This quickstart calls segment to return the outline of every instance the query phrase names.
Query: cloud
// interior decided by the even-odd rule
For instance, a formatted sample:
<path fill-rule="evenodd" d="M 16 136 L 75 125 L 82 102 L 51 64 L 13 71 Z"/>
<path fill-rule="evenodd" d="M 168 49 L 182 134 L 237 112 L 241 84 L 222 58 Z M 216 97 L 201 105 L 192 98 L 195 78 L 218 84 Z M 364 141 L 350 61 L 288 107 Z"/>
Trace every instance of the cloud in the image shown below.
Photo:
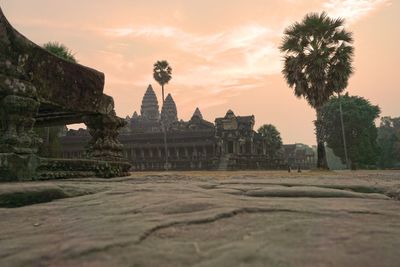
<path fill-rule="evenodd" d="M 174 27 L 166 26 L 157 26 L 125 27 L 119 28 L 105 29 L 101 32 L 106 36 L 111 38 L 122 39 L 126 42 L 142 42 L 146 41 L 157 42 L 164 44 L 169 41 L 172 43 L 172 48 L 178 53 L 184 53 L 188 55 L 185 62 L 185 68 L 175 80 L 175 84 L 188 86 L 194 84 L 204 86 L 213 91 L 231 90 L 233 88 L 244 90 L 252 86 L 231 83 L 232 79 L 256 78 L 260 76 L 279 73 L 280 69 L 280 58 L 279 51 L 276 44 L 280 36 L 281 29 L 274 30 L 270 28 L 253 23 L 237 27 L 227 31 L 203 35 L 190 32 L 186 32 Z M 199 59 L 201 63 L 200 65 L 194 58 Z M 232 86 L 229 89 L 226 85 Z"/>
<path fill-rule="evenodd" d="M 137 66 L 147 66 L 151 67 L 155 58 L 164 57 L 172 63 L 175 74 L 172 81 L 174 94 L 185 96 L 191 104 L 199 99 L 200 91 L 205 92 L 204 97 L 219 97 L 214 101 L 204 101 L 203 105 L 208 107 L 225 103 L 233 93 L 237 93 L 264 86 L 258 81 L 264 81 L 266 76 L 279 74 L 282 67 L 281 55 L 278 48 L 285 25 L 282 21 L 295 20 L 289 16 L 273 24 L 251 21 L 232 26 L 222 31 L 209 31 L 205 33 L 197 33 L 196 31 L 184 30 L 178 26 L 154 24 L 143 25 L 139 24 L 135 26 L 129 25 L 111 28 L 99 28 L 95 30 L 112 43 L 119 43 L 129 44 L 126 51 L 141 51 L 139 58 L 129 58 L 120 48 L 110 49 L 116 53 L 106 57 L 108 63 L 115 64 L 109 82 L 129 85 L 132 78 L 130 73 L 135 71 L 135 79 L 131 83 L 135 86 L 145 86 L 152 81 L 151 73 L 137 70 Z M 340 16 L 353 23 L 364 17 L 384 4 L 389 4 L 390 0 L 319 0 L 315 4 L 319 10 L 325 10 L 333 17 Z M 183 92 L 189 89 L 199 92 L 195 94 L 187 94 Z M 128 66 L 126 62 L 134 62 L 132 66 Z M 302 1 L 302 6 L 308 3 Z M 147 50 L 150 51 L 146 57 Z M 193 89 L 194 84 L 197 89 Z"/>
<path fill-rule="evenodd" d="M 118 28 L 100 29 L 101 32 L 101 30 L 105 33 L 103 34 L 113 37 L 142 36 L 151 37 L 170 37 L 182 35 L 182 32 L 180 32 L 176 29 L 172 27 L 164 26 L 145 26 L 143 27 L 124 27 Z"/>
<path fill-rule="evenodd" d="M 329 0 L 322 5 L 330 15 L 334 17 L 340 17 L 344 18 L 351 23 L 353 23 L 359 20 L 369 14 L 373 11 L 385 4 L 391 4 L 391 0 Z"/>

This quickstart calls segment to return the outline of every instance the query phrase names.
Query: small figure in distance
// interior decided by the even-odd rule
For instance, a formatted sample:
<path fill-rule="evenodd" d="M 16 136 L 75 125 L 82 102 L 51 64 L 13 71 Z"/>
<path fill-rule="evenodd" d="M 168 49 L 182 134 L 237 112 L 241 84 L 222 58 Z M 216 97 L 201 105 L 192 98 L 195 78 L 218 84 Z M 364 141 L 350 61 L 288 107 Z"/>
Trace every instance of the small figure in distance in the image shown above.
<path fill-rule="evenodd" d="M 297 169 L 298 173 L 300 173 L 302 172 L 300 165 L 298 165 L 298 171 Z"/>
<path fill-rule="evenodd" d="M 292 172 L 291 171 L 291 167 L 292 166 L 288 165 L 288 173 Z"/>

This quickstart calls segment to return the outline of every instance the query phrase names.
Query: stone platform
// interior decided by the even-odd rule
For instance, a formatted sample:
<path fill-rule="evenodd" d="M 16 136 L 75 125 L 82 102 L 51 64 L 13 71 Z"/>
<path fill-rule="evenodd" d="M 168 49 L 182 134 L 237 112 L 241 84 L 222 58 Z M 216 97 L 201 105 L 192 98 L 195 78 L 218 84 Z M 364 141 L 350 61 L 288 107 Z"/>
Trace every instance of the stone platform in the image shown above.
<path fill-rule="evenodd" d="M 400 266 L 400 171 L 367 171 L 345 172 L 304 172 L 300 174 L 283 172 L 213 172 L 135 173 L 128 177 L 109 180 L 90 178 L 37 182 L 0 183 L 0 266 L 367 266 Z"/>

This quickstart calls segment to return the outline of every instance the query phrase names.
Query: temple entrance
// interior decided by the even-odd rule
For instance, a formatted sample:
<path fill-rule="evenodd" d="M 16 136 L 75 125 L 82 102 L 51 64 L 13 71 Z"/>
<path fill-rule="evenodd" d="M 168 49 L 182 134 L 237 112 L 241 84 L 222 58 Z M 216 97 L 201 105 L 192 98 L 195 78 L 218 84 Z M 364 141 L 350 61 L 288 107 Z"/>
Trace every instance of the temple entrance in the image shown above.
<path fill-rule="evenodd" d="M 228 153 L 233 153 L 233 141 L 228 141 Z"/>

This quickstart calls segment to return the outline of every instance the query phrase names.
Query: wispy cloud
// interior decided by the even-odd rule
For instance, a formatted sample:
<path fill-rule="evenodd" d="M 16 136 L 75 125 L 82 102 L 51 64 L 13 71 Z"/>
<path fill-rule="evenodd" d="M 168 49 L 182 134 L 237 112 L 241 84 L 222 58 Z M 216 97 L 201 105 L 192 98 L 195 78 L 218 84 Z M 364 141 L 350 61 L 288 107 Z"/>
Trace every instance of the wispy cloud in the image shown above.
<path fill-rule="evenodd" d="M 329 0 L 322 5 L 328 12 L 332 16 L 337 17 L 341 17 L 345 18 L 348 22 L 353 23 L 364 17 L 379 7 L 385 4 L 391 4 L 391 0 Z"/>
<path fill-rule="evenodd" d="M 126 39 L 127 42 L 135 40 L 137 42 L 140 38 L 149 39 L 153 42 L 164 42 L 159 38 L 164 38 L 173 41 L 173 45 L 175 50 L 191 55 L 193 57 L 202 59 L 202 64 L 198 65 L 194 64 L 190 66 L 193 62 L 188 57 L 186 70 L 175 79 L 175 82 L 181 85 L 190 85 L 194 83 L 200 85 L 208 87 L 208 90 L 218 91 L 227 90 L 227 83 L 231 86 L 230 90 L 235 87 L 238 89 L 244 90 L 252 86 L 231 83 L 232 79 L 254 78 L 265 75 L 278 73 L 280 69 L 280 57 L 276 43 L 280 35 L 281 29 L 276 30 L 254 23 L 234 28 L 232 30 L 204 35 L 186 32 L 174 27 L 159 26 L 128 27 L 109 29 L 103 30 L 103 34 L 109 37 Z"/>
<path fill-rule="evenodd" d="M 178 59 L 185 58 L 180 64 L 179 74 L 172 78 L 176 93 L 181 94 L 180 88 L 187 88 L 195 85 L 203 89 L 210 95 L 221 95 L 225 92 L 230 95 L 234 92 L 238 92 L 261 87 L 257 80 L 262 80 L 268 75 L 279 74 L 282 67 L 282 61 L 278 48 L 283 30 L 284 23 L 269 24 L 253 22 L 247 22 L 223 31 L 200 33 L 193 31 L 186 31 L 176 26 L 166 25 L 143 25 L 96 29 L 102 36 L 115 42 L 120 42 L 128 44 L 152 44 L 157 49 L 157 53 L 173 58 L 175 54 Z M 353 23 L 364 17 L 384 4 L 390 4 L 391 0 L 320 0 L 317 9 L 326 10 L 332 17 L 342 17 Z M 132 69 L 123 62 L 128 60 L 120 55 L 108 60 L 115 63 L 115 69 L 119 71 L 114 77 L 121 76 L 125 68 Z M 150 73 L 143 73 L 140 77 L 136 77 L 132 83 L 136 86 L 149 84 L 152 80 Z M 119 81 L 124 80 L 127 85 L 130 77 L 127 75 L 118 79 Z M 225 102 L 219 99 L 215 104 Z M 190 94 L 184 96 L 191 98 Z"/>
<path fill-rule="evenodd" d="M 107 35 L 113 37 L 121 37 L 136 36 L 159 37 L 165 37 L 182 36 L 183 33 L 172 27 L 164 26 L 146 26 L 142 27 L 124 27 L 118 28 L 100 29 L 100 31 L 102 31 Z"/>

